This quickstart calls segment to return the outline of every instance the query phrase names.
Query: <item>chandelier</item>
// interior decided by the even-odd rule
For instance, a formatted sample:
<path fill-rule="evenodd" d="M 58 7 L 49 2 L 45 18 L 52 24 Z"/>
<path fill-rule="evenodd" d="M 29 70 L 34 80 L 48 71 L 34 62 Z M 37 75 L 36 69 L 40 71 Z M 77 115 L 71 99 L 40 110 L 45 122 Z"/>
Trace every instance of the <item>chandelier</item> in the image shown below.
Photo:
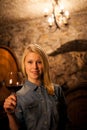
<path fill-rule="evenodd" d="M 60 29 L 62 27 L 68 25 L 70 17 L 69 11 L 65 11 L 63 5 L 61 3 L 60 4 L 58 0 L 51 0 L 52 7 L 52 11 L 50 15 L 48 15 L 49 9 L 47 8 L 44 9 L 44 16 L 47 17 L 48 24 L 50 28 L 54 28 L 55 25 L 55 31 L 58 27 Z"/>

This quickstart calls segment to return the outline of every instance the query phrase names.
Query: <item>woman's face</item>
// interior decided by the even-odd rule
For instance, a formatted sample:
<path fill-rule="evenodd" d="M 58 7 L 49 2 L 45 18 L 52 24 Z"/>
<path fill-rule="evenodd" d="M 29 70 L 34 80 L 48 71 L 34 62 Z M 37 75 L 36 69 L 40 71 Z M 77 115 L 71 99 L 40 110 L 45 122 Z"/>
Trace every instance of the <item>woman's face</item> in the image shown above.
<path fill-rule="evenodd" d="M 32 52 L 30 52 L 25 58 L 25 64 L 24 62 L 25 66 L 25 70 L 28 77 L 28 80 L 32 82 L 34 82 L 38 80 L 41 80 L 41 77 L 43 73 L 43 66 L 41 58 L 39 54 Z"/>

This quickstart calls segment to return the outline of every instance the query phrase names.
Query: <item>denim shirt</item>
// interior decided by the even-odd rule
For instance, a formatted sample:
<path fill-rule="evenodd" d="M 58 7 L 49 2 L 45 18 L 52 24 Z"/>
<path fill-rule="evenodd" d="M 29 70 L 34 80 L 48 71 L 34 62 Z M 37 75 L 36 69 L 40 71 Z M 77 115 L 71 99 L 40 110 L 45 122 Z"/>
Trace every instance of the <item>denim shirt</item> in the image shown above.
<path fill-rule="evenodd" d="M 16 116 L 21 123 L 24 128 L 24 130 L 64 130 L 65 127 L 66 115 L 65 99 L 64 98 L 61 87 L 57 86 L 55 86 L 55 94 L 53 95 L 49 95 L 47 92 L 46 88 L 42 85 L 39 87 L 32 83 L 28 81 L 27 80 L 22 88 L 22 89 L 17 92 L 17 107 Z M 26 125 L 26 129 L 25 127 Z"/>

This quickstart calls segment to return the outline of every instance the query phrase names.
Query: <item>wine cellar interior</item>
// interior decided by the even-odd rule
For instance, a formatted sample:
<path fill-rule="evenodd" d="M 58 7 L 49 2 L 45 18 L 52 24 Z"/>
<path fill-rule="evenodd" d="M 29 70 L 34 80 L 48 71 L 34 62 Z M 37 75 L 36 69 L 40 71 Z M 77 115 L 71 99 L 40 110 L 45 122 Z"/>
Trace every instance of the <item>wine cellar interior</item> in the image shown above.
<path fill-rule="evenodd" d="M 9 95 L 9 91 L 6 89 L 5 82 L 5 77 L 7 72 L 13 70 L 17 70 L 17 69 L 21 70 L 21 58 L 24 50 L 27 45 L 31 43 L 36 43 L 40 45 L 46 52 L 48 56 L 50 67 L 50 73 L 52 81 L 57 84 L 60 84 L 64 92 L 66 100 L 67 106 L 68 115 L 72 123 L 72 130 L 86 130 L 87 128 L 87 32 L 87 0 L 77 0 L 79 1 L 73 0 L 59 0 L 58 2 L 62 3 L 64 7 L 64 11 L 67 10 L 69 11 L 69 17 L 67 20 L 60 24 L 58 20 L 53 22 L 55 23 L 50 23 L 47 21 L 47 17 L 52 13 L 52 0 L 13 0 L 15 1 L 7 0 L 1 0 L 0 3 L 0 130 L 9 130 L 8 121 L 6 114 L 3 109 L 3 102 L 8 95 Z M 45 12 L 45 8 L 49 8 L 49 12 Z M 54 0 L 55 3 L 58 0 Z M 56 14 L 55 17 L 57 17 Z"/>

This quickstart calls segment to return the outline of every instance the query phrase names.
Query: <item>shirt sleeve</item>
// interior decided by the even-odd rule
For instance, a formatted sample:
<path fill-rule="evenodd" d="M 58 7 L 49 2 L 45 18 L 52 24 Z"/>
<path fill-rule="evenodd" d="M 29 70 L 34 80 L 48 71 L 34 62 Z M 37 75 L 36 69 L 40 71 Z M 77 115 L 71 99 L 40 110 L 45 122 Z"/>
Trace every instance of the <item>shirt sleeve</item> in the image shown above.
<path fill-rule="evenodd" d="M 57 86 L 59 87 L 56 87 L 56 91 L 55 92 L 58 98 L 59 106 L 58 104 L 59 118 L 59 123 L 58 128 L 59 126 L 58 130 L 66 130 L 67 129 L 68 121 L 69 123 L 67 112 L 67 106 L 64 94 L 62 89 L 61 86 Z M 70 128 L 69 130 L 71 130 Z"/>

